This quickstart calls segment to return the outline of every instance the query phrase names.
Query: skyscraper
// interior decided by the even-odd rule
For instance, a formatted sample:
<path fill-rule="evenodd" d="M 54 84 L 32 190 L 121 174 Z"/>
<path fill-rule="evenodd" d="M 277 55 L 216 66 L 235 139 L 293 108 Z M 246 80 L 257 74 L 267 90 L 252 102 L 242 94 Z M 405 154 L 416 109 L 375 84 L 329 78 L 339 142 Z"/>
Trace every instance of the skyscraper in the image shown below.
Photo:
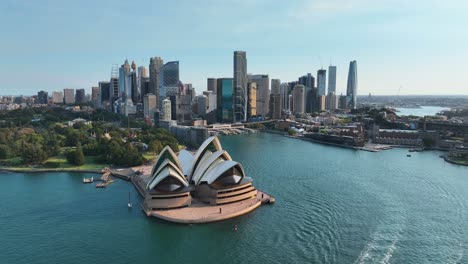
<path fill-rule="evenodd" d="M 269 75 L 265 74 L 258 74 L 256 75 L 248 75 L 248 81 L 251 82 L 255 82 L 257 86 L 257 104 L 256 108 L 257 112 L 257 116 L 267 117 L 269 110 L 270 85 Z"/>
<path fill-rule="evenodd" d="M 144 115 L 144 117 L 153 118 L 154 114 L 156 111 L 157 110 L 156 105 L 156 96 L 152 94 L 146 94 L 143 99 Z"/>
<path fill-rule="evenodd" d="M 234 113 L 234 122 L 245 122 L 247 117 L 247 66 L 246 51 L 234 51 L 233 63 L 234 75 L 233 81 Z"/>
<path fill-rule="evenodd" d="M 125 60 L 124 65 L 123 63 L 119 69 L 119 86 L 118 84 L 119 90 L 119 97 L 122 97 L 124 102 L 127 98 L 130 93 L 126 91 L 131 88 L 127 87 L 128 83 L 127 79 L 130 72 L 131 72 L 130 65 L 128 62 L 128 60 Z"/>
<path fill-rule="evenodd" d="M 282 103 L 282 109 L 288 111 L 290 110 L 289 101 L 289 88 L 288 83 L 282 83 L 280 86 L 281 99 Z"/>
<path fill-rule="evenodd" d="M 65 88 L 63 94 L 64 92 L 64 103 L 67 104 L 74 104 L 75 102 L 75 91 L 76 90 L 72 89 Z"/>
<path fill-rule="evenodd" d="M 354 109 L 356 109 L 357 103 L 357 88 L 358 84 L 357 75 L 357 63 L 355 60 L 350 62 L 348 77 L 347 88 L 347 108 Z"/>
<path fill-rule="evenodd" d="M 326 70 L 322 69 L 317 71 L 317 84 L 318 92 L 317 96 L 325 96 L 326 94 Z"/>
<path fill-rule="evenodd" d="M 172 61 L 165 64 L 159 68 L 159 95 L 160 101 L 167 97 L 174 95 L 179 92 L 180 85 L 179 74 L 179 61 Z"/>
<path fill-rule="evenodd" d="M 293 113 L 304 113 L 305 111 L 305 104 L 304 106 L 305 100 L 305 87 L 304 85 L 296 84 L 293 90 Z"/>
<path fill-rule="evenodd" d="M 102 81 L 98 83 L 99 88 L 100 92 L 100 99 L 101 103 L 106 101 L 110 101 L 111 98 L 109 93 L 111 89 L 111 84 L 110 82 Z"/>
<path fill-rule="evenodd" d="M 217 81 L 217 121 L 223 123 L 233 123 L 233 97 L 234 93 L 233 88 L 233 78 L 218 78 Z"/>
<path fill-rule="evenodd" d="M 167 99 L 162 100 L 162 116 L 161 120 L 166 121 L 170 121 L 171 119 L 171 102 L 170 100 L 166 98 Z"/>
<path fill-rule="evenodd" d="M 248 119 L 257 115 L 257 111 L 256 110 L 257 106 L 256 101 L 257 103 L 257 86 L 255 82 L 249 82 L 248 85 Z"/>
<path fill-rule="evenodd" d="M 76 91 L 75 98 L 75 102 L 79 104 L 80 103 L 84 103 L 86 102 L 86 98 L 85 91 L 84 89 L 77 89 Z"/>
<path fill-rule="evenodd" d="M 159 91 L 160 82 L 159 77 L 159 72 L 164 63 L 161 57 L 152 57 L 154 58 L 150 58 L 149 71 L 149 93 L 153 93 L 156 97 L 157 105 L 158 109 L 160 106 L 160 100 L 161 102 Z"/>
<path fill-rule="evenodd" d="M 215 78 L 208 78 L 207 81 L 207 89 L 208 91 L 212 91 L 215 95 L 216 94 L 217 86 L 217 79 Z"/>
<path fill-rule="evenodd" d="M 52 98 L 52 102 L 55 104 L 62 104 L 63 102 L 63 92 L 58 91 L 54 91 L 53 94 Z"/>
<path fill-rule="evenodd" d="M 37 103 L 40 104 L 48 104 L 48 93 L 44 91 L 39 91 L 37 94 Z"/>
<path fill-rule="evenodd" d="M 328 72 L 328 94 L 332 93 L 335 94 L 336 94 L 336 70 L 337 70 L 336 66 L 331 66 L 330 64 Z"/>
<path fill-rule="evenodd" d="M 272 119 L 277 119 L 281 118 L 282 110 L 282 103 L 281 98 L 282 98 L 280 86 L 281 86 L 281 81 L 278 79 L 272 79 L 271 82 L 271 91 L 269 103 L 269 112 Z"/>
<path fill-rule="evenodd" d="M 91 100 L 97 108 L 101 106 L 101 99 L 100 88 L 98 87 L 92 87 L 91 92 Z"/>

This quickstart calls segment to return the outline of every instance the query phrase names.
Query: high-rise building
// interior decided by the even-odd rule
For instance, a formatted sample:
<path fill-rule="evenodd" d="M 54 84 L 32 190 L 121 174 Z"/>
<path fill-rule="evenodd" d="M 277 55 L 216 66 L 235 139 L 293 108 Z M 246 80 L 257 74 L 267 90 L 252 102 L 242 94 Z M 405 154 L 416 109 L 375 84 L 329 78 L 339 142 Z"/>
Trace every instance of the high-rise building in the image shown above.
<path fill-rule="evenodd" d="M 134 70 L 128 75 L 127 80 L 127 86 L 126 84 L 127 92 L 127 99 L 131 99 L 133 104 L 135 104 L 135 105 L 140 102 L 140 93 L 139 89 L 138 84 L 137 74 L 135 70 Z M 134 62 L 132 62 L 132 65 L 134 65 Z"/>
<path fill-rule="evenodd" d="M 247 121 L 247 103 L 248 98 L 247 93 L 247 60 L 245 51 L 234 51 L 233 64 L 234 76 L 233 80 L 234 114 L 234 122 L 243 122 Z"/>
<path fill-rule="evenodd" d="M 326 110 L 326 96 L 322 95 L 320 95 L 317 97 L 318 101 L 318 108 L 319 112 L 322 112 Z"/>
<path fill-rule="evenodd" d="M 285 111 L 290 111 L 289 100 L 289 88 L 288 83 L 282 83 L 280 86 L 281 99 L 282 103 L 282 109 L 287 110 Z"/>
<path fill-rule="evenodd" d="M 307 73 L 307 75 L 305 75 L 299 78 L 298 83 L 303 85 L 307 88 L 311 88 L 315 87 L 315 78 L 313 77 L 311 73 Z"/>
<path fill-rule="evenodd" d="M 106 101 L 110 101 L 111 99 L 110 93 L 111 89 L 111 83 L 106 81 L 102 81 L 98 83 L 100 95 L 100 101 L 101 103 Z"/>
<path fill-rule="evenodd" d="M 233 93 L 234 95 L 233 86 L 233 78 L 218 78 L 217 81 L 217 121 L 223 123 L 233 123 Z"/>
<path fill-rule="evenodd" d="M 357 105 L 357 88 L 358 84 L 357 73 L 357 63 L 355 60 L 350 62 L 348 77 L 347 88 L 347 93 L 346 95 L 348 100 L 347 104 L 347 108 L 354 109 L 356 109 Z"/>
<path fill-rule="evenodd" d="M 322 69 L 317 71 L 317 86 L 318 92 L 317 96 L 325 96 L 326 94 L 326 70 Z"/>
<path fill-rule="evenodd" d="M 63 92 L 58 91 L 54 91 L 52 97 L 52 102 L 55 104 L 62 104 L 63 102 Z"/>
<path fill-rule="evenodd" d="M 216 89 L 217 85 L 217 79 L 215 78 L 208 78 L 207 81 L 207 90 L 210 91 L 211 91 L 215 94 L 216 94 L 217 88 Z"/>
<path fill-rule="evenodd" d="M 329 93 L 326 97 L 326 110 L 334 111 L 337 107 L 337 97 L 334 92 L 329 92 Z"/>
<path fill-rule="evenodd" d="M 171 116 L 172 120 L 177 120 L 177 124 L 188 125 L 191 123 L 192 119 L 192 100 L 190 95 L 187 95 L 178 93 L 173 95 L 169 97 L 171 101 Z"/>
<path fill-rule="evenodd" d="M 37 94 L 37 103 L 40 104 L 48 104 L 48 93 L 44 91 L 39 91 Z"/>
<path fill-rule="evenodd" d="M 157 107 L 156 97 L 154 94 L 148 93 L 150 94 L 146 94 L 143 98 L 144 116 L 145 117 L 153 118 L 154 116 L 155 111 L 156 113 Z"/>
<path fill-rule="evenodd" d="M 151 93 L 150 85 L 150 81 L 149 77 L 142 77 L 140 80 L 140 87 L 141 95 L 144 96 Z"/>
<path fill-rule="evenodd" d="M 304 113 L 305 111 L 305 86 L 300 84 L 297 84 L 293 89 L 293 111 L 292 109 L 293 114 L 300 113 Z"/>
<path fill-rule="evenodd" d="M 118 99 L 120 95 L 119 90 L 119 78 L 117 77 L 111 77 L 110 82 L 110 90 L 109 92 L 110 96 L 109 100 L 113 101 L 112 102 Z"/>
<path fill-rule="evenodd" d="M 330 64 L 328 71 L 328 93 L 329 95 L 331 93 L 336 94 L 336 70 L 337 70 L 336 66 L 331 66 Z"/>
<path fill-rule="evenodd" d="M 306 87 L 306 107 L 306 113 L 312 113 L 317 112 L 319 111 L 318 94 L 318 88 L 314 87 L 310 88 L 311 87 Z"/>
<path fill-rule="evenodd" d="M 64 103 L 67 104 L 74 104 L 75 102 L 75 91 L 76 90 L 72 89 L 65 88 L 63 94 L 64 92 Z"/>
<path fill-rule="evenodd" d="M 162 116 L 161 120 L 164 121 L 170 121 L 171 119 L 172 114 L 171 113 L 171 102 L 170 100 L 166 98 L 167 99 L 162 100 Z"/>
<path fill-rule="evenodd" d="M 91 100 L 97 108 L 101 106 L 101 99 L 100 88 L 98 87 L 92 87 L 91 90 Z"/>
<path fill-rule="evenodd" d="M 165 99 L 163 98 L 169 97 L 178 93 L 181 87 L 179 76 L 179 61 L 172 61 L 165 64 L 159 68 L 159 94 L 160 100 Z"/>
<path fill-rule="evenodd" d="M 249 82 L 255 82 L 257 86 L 257 106 L 256 108 L 257 112 L 257 116 L 267 117 L 269 110 L 270 87 L 270 83 L 269 76 L 266 74 L 259 74 L 255 75 L 248 75 L 248 78 Z"/>
<path fill-rule="evenodd" d="M 217 100 L 217 94 L 216 94 L 211 91 L 204 91 L 203 94 L 204 95 L 207 97 L 207 103 L 206 107 L 207 107 L 206 111 L 206 115 L 205 119 L 210 123 L 215 123 L 216 121 Z"/>
<path fill-rule="evenodd" d="M 197 115 L 204 118 L 205 116 L 206 118 L 207 110 L 208 106 L 207 108 L 208 101 L 207 96 L 203 95 L 200 95 L 196 97 L 197 107 L 197 112 L 196 110 Z"/>
<path fill-rule="evenodd" d="M 269 105 L 269 112 L 272 119 L 280 119 L 282 114 L 282 103 L 281 98 L 282 98 L 280 85 L 281 87 L 281 81 L 278 79 L 272 79 L 271 82 L 271 91 Z"/>
<path fill-rule="evenodd" d="M 159 80 L 160 72 L 159 74 L 160 69 L 164 64 L 162 58 L 160 57 L 152 57 L 154 58 L 150 58 L 149 71 L 149 83 L 150 81 L 149 87 L 150 93 L 153 93 L 156 97 L 158 108 L 160 107 L 160 103 L 162 99 L 160 99 L 159 89 L 160 85 L 160 78 Z"/>
<path fill-rule="evenodd" d="M 280 87 L 281 83 L 280 79 L 271 79 L 271 94 L 280 94 Z"/>
<path fill-rule="evenodd" d="M 137 69 L 137 89 L 140 95 L 140 99 L 141 98 L 148 93 L 149 93 L 149 91 L 145 93 L 144 89 L 143 88 L 145 78 L 149 78 L 147 68 L 143 66 L 139 66 Z"/>
<path fill-rule="evenodd" d="M 75 95 L 75 102 L 79 104 L 80 103 L 84 103 L 86 102 L 86 98 L 85 89 L 77 89 Z"/>
<path fill-rule="evenodd" d="M 130 85 L 129 84 L 127 80 L 129 75 L 131 71 L 130 65 L 126 59 L 124 63 L 124 65 L 123 63 L 119 69 L 119 86 L 118 84 L 119 90 L 119 96 L 117 97 L 122 97 L 123 101 L 125 101 L 131 97 L 127 96 L 130 94 L 131 88 L 126 86 Z"/>
<path fill-rule="evenodd" d="M 248 118 L 251 118 L 256 116 L 257 114 L 257 87 L 255 82 L 249 82 L 248 85 Z"/>

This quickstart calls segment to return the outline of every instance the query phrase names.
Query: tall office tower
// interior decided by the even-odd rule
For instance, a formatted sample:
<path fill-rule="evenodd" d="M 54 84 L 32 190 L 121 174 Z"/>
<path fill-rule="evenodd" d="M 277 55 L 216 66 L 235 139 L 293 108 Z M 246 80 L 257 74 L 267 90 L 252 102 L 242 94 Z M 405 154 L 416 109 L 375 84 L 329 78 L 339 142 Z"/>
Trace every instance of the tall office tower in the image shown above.
<path fill-rule="evenodd" d="M 207 104 L 206 115 L 205 119 L 210 123 L 214 123 L 216 122 L 216 118 L 217 100 L 217 95 L 211 91 L 203 91 L 203 96 L 204 94 L 207 98 Z"/>
<path fill-rule="evenodd" d="M 78 103 L 84 103 L 86 102 L 86 98 L 85 91 L 84 89 L 77 89 L 76 91 L 75 98 L 75 102 Z"/>
<path fill-rule="evenodd" d="M 208 91 L 212 91 L 215 95 L 216 94 L 217 86 L 217 79 L 215 78 L 208 78 L 207 81 L 207 89 Z"/>
<path fill-rule="evenodd" d="M 67 104 L 74 104 L 75 102 L 75 91 L 76 90 L 72 89 L 65 88 L 63 92 L 64 94 L 64 103 Z"/>
<path fill-rule="evenodd" d="M 271 94 L 280 94 L 280 87 L 281 83 L 280 79 L 271 79 Z"/>
<path fill-rule="evenodd" d="M 282 83 L 280 86 L 281 99 L 282 103 L 282 109 L 289 111 L 290 109 L 288 97 L 289 93 L 289 88 L 288 83 Z"/>
<path fill-rule="evenodd" d="M 234 75 L 233 82 L 234 112 L 234 122 L 243 122 L 247 121 L 247 103 L 248 98 L 247 93 L 247 66 L 246 51 L 234 51 L 233 62 L 233 77 Z"/>
<path fill-rule="evenodd" d="M 318 103 L 318 108 L 319 112 L 322 112 L 326 110 L 326 96 L 322 95 L 320 95 L 317 97 Z"/>
<path fill-rule="evenodd" d="M 298 113 L 304 113 L 305 111 L 305 104 L 304 106 L 305 100 L 305 86 L 303 85 L 297 84 L 293 89 L 293 114 Z"/>
<path fill-rule="evenodd" d="M 347 107 L 351 109 L 356 109 L 357 105 L 357 88 L 358 84 L 357 73 L 357 63 L 355 60 L 350 62 L 348 77 L 347 88 L 347 94 L 348 100 Z"/>
<path fill-rule="evenodd" d="M 48 93 L 44 91 L 39 91 L 37 94 L 37 103 L 40 104 L 48 104 Z"/>
<path fill-rule="evenodd" d="M 318 99 L 318 88 L 314 87 L 310 88 L 311 87 L 306 87 L 306 91 L 305 102 L 306 100 L 305 106 L 306 110 L 305 108 L 306 113 L 312 113 L 320 111 L 319 110 Z"/>
<path fill-rule="evenodd" d="M 141 96 L 145 96 L 147 94 L 152 94 L 150 88 L 150 81 L 149 77 L 144 77 L 140 78 L 140 86 Z"/>
<path fill-rule="evenodd" d="M 267 117 L 269 110 L 270 85 L 269 76 L 265 74 L 259 74 L 255 75 L 248 75 L 249 81 L 250 82 L 255 82 L 257 85 L 257 116 Z"/>
<path fill-rule="evenodd" d="M 200 95 L 196 97 L 197 106 L 197 110 L 196 112 L 198 116 L 205 118 L 207 113 L 208 104 L 208 100 L 207 96 L 203 95 Z"/>
<path fill-rule="evenodd" d="M 340 95 L 338 99 L 338 108 L 343 109 L 347 109 L 347 96 L 343 95 Z"/>
<path fill-rule="evenodd" d="M 138 88 L 139 88 L 137 82 L 138 82 L 137 78 L 137 74 L 135 70 L 128 74 L 126 87 L 127 91 L 127 99 L 131 99 L 133 104 L 135 104 L 135 105 L 140 102 L 140 92 Z"/>
<path fill-rule="evenodd" d="M 109 100 L 113 101 L 112 102 L 118 99 L 119 97 L 119 80 L 118 76 L 116 77 L 111 77 L 110 82 L 110 88 L 109 95 L 110 93 L 110 98 Z"/>
<path fill-rule="evenodd" d="M 326 70 L 322 69 L 317 71 L 317 82 L 318 96 L 325 96 L 326 94 Z"/>
<path fill-rule="evenodd" d="M 247 111 L 248 117 L 249 118 L 255 117 L 257 114 L 257 86 L 255 82 L 249 82 L 248 85 L 248 107 Z"/>
<path fill-rule="evenodd" d="M 187 95 L 178 93 L 173 95 L 169 97 L 171 101 L 171 116 L 172 120 L 177 120 L 178 125 L 179 124 L 186 125 L 190 125 L 192 120 L 192 100 L 190 95 Z"/>
<path fill-rule="evenodd" d="M 101 106 L 101 99 L 100 88 L 98 87 L 92 87 L 91 92 L 91 100 L 97 108 Z"/>
<path fill-rule="evenodd" d="M 326 97 L 326 110 L 334 111 L 337 107 L 337 97 L 334 92 L 329 92 L 327 96 Z"/>
<path fill-rule="evenodd" d="M 102 81 L 98 83 L 100 95 L 100 99 L 101 103 L 106 101 L 110 101 L 111 99 L 110 93 L 111 89 L 111 83 L 106 81 Z"/>
<path fill-rule="evenodd" d="M 123 101 L 124 101 L 127 99 L 129 92 L 127 92 L 129 88 L 128 86 L 127 88 L 128 82 L 127 80 L 129 75 L 131 71 L 130 65 L 128 62 L 128 60 L 125 60 L 124 65 L 123 63 L 119 69 L 119 86 L 118 84 L 119 90 L 119 96 L 117 97 L 122 97 Z"/>
<path fill-rule="evenodd" d="M 308 87 L 312 88 L 315 87 L 315 79 L 312 75 L 311 73 L 306 73 L 308 74 L 300 77 L 299 76 L 298 83 L 303 85 L 307 88 Z"/>
<path fill-rule="evenodd" d="M 159 68 L 159 95 L 160 101 L 165 98 L 174 95 L 179 92 L 180 88 L 179 69 L 179 61 L 172 61 L 165 64 Z"/>
<path fill-rule="evenodd" d="M 160 108 L 160 103 L 162 99 L 161 100 L 159 92 L 160 82 L 159 76 L 160 74 L 160 68 L 164 65 L 163 60 L 161 57 L 152 57 L 154 58 L 150 58 L 149 71 L 150 85 L 149 83 L 150 88 L 150 92 L 156 95 L 157 100 L 158 108 Z"/>
<path fill-rule="evenodd" d="M 161 120 L 166 121 L 170 121 L 171 119 L 172 114 L 171 113 L 171 102 L 170 100 L 166 98 L 167 99 L 162 100 L 162 116 Z"/>
<path fill-rule="evenodd" d="M 328 71 L 328 93 L 329 95 L 332 91 L 334 95 L 335 93 L 336 95 L 336 70 L 337 70 L 336 66 L 331 66 L 330 64 Z"/>
<path fill-rule="evenodd" d="M 138 69 L 138 78 L 149 78 L 148 71 L 146 67 L 144 66 L 139 66 Z"/>
<path fill-rule="evenodd" d="M 63 92 L 58 91 L 54 91 L 52 97 L 52 102 L 55 104 L 62 104 L 63 102 Z"/>
<path fill-rule="evenodd" d="M 233 85 L 233 78 L 217 78 L 217 95 L 216 93 L 217 100 L 217 121 L 221 123 L 233 123 L 233 96 L 234 92 Z"/>
<path fill-rule="evenodd" d="M 143 98 L 144 116 L 145 117 L 153 118 L 156 111 L 157 110 L 156 105 L 157 105 L 156 101 L 156 97 L 154 94 L 148 93 L 150 94 L 146 94 Z"/>
<path fill-rule="evenodd" d="M 144 93 L 143 84 L 144 86 L 144 78 L 149 78 L 147 68 L 143 66 L 139 66 L 137 69 L 137 90 L 139 91 L 140 97 L 140 98 L 144 98 L 142 97 L 148 93 Z"/>

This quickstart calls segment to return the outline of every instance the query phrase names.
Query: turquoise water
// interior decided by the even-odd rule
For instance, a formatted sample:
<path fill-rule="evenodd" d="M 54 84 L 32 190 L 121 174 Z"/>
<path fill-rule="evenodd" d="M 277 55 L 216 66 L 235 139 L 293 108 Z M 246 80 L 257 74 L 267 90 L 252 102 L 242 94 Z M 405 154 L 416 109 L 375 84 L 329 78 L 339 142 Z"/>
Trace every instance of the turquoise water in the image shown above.
<path fill-rule="evenodd" d="M 422 106 L 419 108 L 396 108 L 396 110 L 398 110 L 397 114 L 401 116 L 406 115 L 404 116 L 411 115 L 418 116 L 422 117 L 428 115 L 432 116 L 444 110 L 448 110 L 451 109 L 447 107 L 429 106 Z"/>
<path fill-rule="evenodd" d="M 81 177 L 91 175 L 72 173 L 25 174 L 0 173 L 0 244 L 2 248 L 0 263 L 276 263 L 468 263 L 468 168 L 445 163 L 436 152 L 413 153 L 411 158 L 406 157 L 407 149 L 397 149 L 375 153 L 326 146 L 275 135 L 261 133 L 249 135 L 221 137 L 222 143 L 234 159 L 242 162 L 247 172 L 254 178 L 256 186 L 276 197 L 276 204 L 261 207 L 249 215 L 217 223 L 194 225 L 178 225 L 146 217 L 137 206 L 130 210 L 126 207 L 128 192 L 132 193 L 134 203 L 140 201 L 137 193 L 128 182 L 118 181 L 106 189 L 98 189 L 81 183 Z"/>

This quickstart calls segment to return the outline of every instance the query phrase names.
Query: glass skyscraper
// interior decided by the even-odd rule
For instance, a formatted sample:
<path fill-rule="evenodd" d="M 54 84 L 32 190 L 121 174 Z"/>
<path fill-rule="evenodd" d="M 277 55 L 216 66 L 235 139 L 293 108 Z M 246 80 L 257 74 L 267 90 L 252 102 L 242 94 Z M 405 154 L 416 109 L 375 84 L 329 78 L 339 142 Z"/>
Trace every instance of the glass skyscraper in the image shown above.
<path fill-rule="evenodd" d="M 247 66 L 246 51 L 235 51 L 233 61 L 234 67 L 234 77 L 233 81 L 234 91 L 234 122 L 245 122 L 247 117 Z"/>
<path fill-rule="evenodd" d="M 351 109 L 356 109 L 357 103 L 357 87 L 358 83 L 357 76 L 357 63 L 355 60 L 350 62 L 348 77 L 347 88 L 347 107 Z"/>
<path fill-rule="evenodd" d="M 221 78 L 217 80 L 217 121 L 223 123 L 232 123 L 234 115 L 233 114 L 233 78 Z"/>

